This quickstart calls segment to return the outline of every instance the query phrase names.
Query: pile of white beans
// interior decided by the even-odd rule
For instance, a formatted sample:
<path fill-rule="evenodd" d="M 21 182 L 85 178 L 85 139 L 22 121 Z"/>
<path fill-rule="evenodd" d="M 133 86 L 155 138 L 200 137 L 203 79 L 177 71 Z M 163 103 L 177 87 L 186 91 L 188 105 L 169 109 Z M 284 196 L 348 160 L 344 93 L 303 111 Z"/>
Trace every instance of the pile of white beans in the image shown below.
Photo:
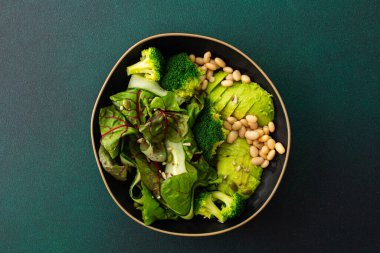
<path fill-rule="evenodd" d="M 276 153 L 281 154 L 285 154 L 285 149 L 281 142 L 276 142 L 269 134 L 275 132 L 275 125 L 273 122 L 269 122 L 267 126 L 259 127 L 257 121 L 257 117 L 253 115 L 246 115 L 246 117 L 238 121 L 235 117 L 230 116 L 223 123 L 224 128 L 230 131 L 227 137 L 227 143 L 233 143 L 238 138 L 245 138 L 248 144 L 250 144 L 250 154 L 252 158 L 251 163 L 265 168 L 269 167 L 269 162 L 274 159 Z M 225 87 L 229 87 L 233 85 L 235 81 L 240 81 L 247 84 L 251 82 L 249 75 L 241 75 L 241 72 L 226 65 L 225 61 L 218 57 L 211 59 L 211 52 L 207 51 L 202 57 L 197 57 L 193 54 L 189 55 L 190 60 L 207 72 L 205 76 L 201 76 L 201 80 L 198 90 L 206 90 L 209 82 L 213 82 L 215 79 L 213 75 L 218 68 L 228 73 L 225 79 L 221 81 L 221 85 Z M 237 100 L 236 96 L 234 96 L 234 100 Z"/>
<path fill-rule="evenodd" d="M 215 80 L 213 75 L 215 70 L 221 69 L 228 74 L 225 79 L 221 81 L 221 86 L 229 87 L 233 85 L 235 81 L 240 81 L 243 83 L 249 83 L 252 81 L 248 75 L 242 75 L 239 70 L 234 70 L 231 67 L 227 66 L 224 60 L 218 57 L 212 59 L 211 56 L 212 56 L 210 51 L 208 51 L 201 57 L 197 57 L 193 54 L 189 55 L 190 60 L 207 72 L 206 75 L 200 77 L 201 80 L 199 90 L 206 90 L 209 82 L 213 82 Z"/>
<path fill-rule="evenodd" d="M 275 132 L 275 125 L 273 122 L 269 122 L 267 126 L 259 127 L 257 121 L 257 117 L 253 115 L 246 115 L 246 117 L 238 121 L 235 117 L 229 117 L 223 123 L 224 128 L 230 131 L 227 137 L 227 143 L 233 143 L 238 137 L 246 139 L 247 143 L 251 145 L 250 148 L 250 154 L 252 158 L 252 164 L 262 166 L 260 167 L 265 168 L 269 166 L 269 162 L 275 157 L 276 153 L 283 154 L 285 153 L 285 149 L 281 142 L 276 142 L 269 134 Z"/>

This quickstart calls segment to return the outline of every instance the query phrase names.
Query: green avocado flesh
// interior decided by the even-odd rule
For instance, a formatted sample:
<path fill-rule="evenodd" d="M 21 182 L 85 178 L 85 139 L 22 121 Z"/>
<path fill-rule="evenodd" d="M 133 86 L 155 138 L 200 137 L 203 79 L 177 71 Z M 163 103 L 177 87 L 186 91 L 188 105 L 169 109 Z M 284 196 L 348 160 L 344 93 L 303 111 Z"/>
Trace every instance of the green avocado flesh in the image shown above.
<path fill-rule="evenodd" d="M 217 72 L 214 76 L 214 81 L 209 83 L 207 87 L 206 92 L 208 94 L 210 94 L 211 91 L 219 85 L 222 80 L 226 77 L 228 73 L 223 71 L 221 71 Z"/>
<path fill-rule="evenodd" d="M 239 82 L 230 87 L 224 87 L 220 85 L 210 91 L 209 98 L 214 106 L 216 111 L 220 113 L 223 119 L 225 119 L 231 115 L 240 120 L 249 114 L 258 116 L 258 124 L 261 126 L 266 125 L 274 119 L 274 107 L 272 97 L 270 94 L 263 89 L 256 83 L 243 84 Z M 238 103 L 236 105 L 231 99 L 236 95 Z"/>
<path fill-rule="evenodd" d="M 249 145 L 245 139 L 238 138 L 236 141 L 231 144 L 227 143 L 223 143 L 217 150 L 217 170 L 218 174 L 223 180 L 218 187 L 217 189 L 230 195 L 237 192 L 245 198 L 249 198 L 254 192 L 260 183 L 260 180 L 262 172 L 262 167 L 251 164 L 251 157 L 249 153 Z"/>

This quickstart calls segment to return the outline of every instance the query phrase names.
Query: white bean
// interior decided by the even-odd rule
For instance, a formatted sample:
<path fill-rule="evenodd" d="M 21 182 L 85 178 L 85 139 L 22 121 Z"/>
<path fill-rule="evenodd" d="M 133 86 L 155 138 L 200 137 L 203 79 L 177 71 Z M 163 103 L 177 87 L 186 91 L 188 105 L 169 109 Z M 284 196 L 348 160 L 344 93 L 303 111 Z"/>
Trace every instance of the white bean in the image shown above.
<path fill-rule="evenodd" d="M 203 65 L 204 63 L 204 62 L 203 58 L 199 57 L 196 57 L 195 59 L 195 63 L 200 64 L 198 65 Z"/>
<path fill-rule="evenodd" d="M 268 147 L 264 145 L 260 151 L 261 152 L 266 155 L 267 154 L 269 153 L 269 148 Z"/>
<path fill-rule="evenodd" d="M 283 145 L 281 144 L 283 143 L 278 142 L 275 144 L 275 148 L 276 150 L 279 154 L 283 154 L 285 153 L 285 149 Z"/>
<path fill-rule="evenodd" d="M 237 131 L 238 130 L 242 127 L 242 123 L 240 121 L 236 121 L 234 124 L 233 122 L 232 129 Z"/>
<path fill-rule="evenodd" d="M 248 122 L 257 122 L 257 117 L 253 115 L 246 115 L 246 118 Z"/>
<path fill-rule="evenodd" d="M 268 126 L 264 126 L 263 129 L 265 135 L 269 135 L 270 131 L 269 132 L 269 127 Z"/>
<path fill-rule="evenodd" d="M 236 140 L 238 136 L 238 132 L 236 131 L 232 131 L 228 134 L 227 139 L 227 143 L 232 143 Z"/>
<path fill-rule="evenodd" d="M 246 131 L 245 136 L 245 138 L 252 140 L 257 140 L 255 139 L 259 138 L 259 136 L 257 132 L 255 131 L 254 131 L 248 130 L 250 131 Z"/>
<path fill-rule="evenodd" d="M 247 75 L 242 75 L 241 78 L 242 82 L 245 83 L 250 83 L 251 81 L 250 77 Z"/>
<path fill-rule="evenodd" d="M 235 123 L 235 122 L 238 120 L 234 117 L 231 116 L 227 118 L 227 121 L 231 124 Z"/>
<path fill-rule="evenodd" d="M 215 58 L 215 62 L 219 67 L 223 68 L 227 65 L 226 64 L 221 58 L 217 57 Z"/>
<path fill-rule="evenodd" d="M 233 77 L 232 74 L 228 74 L 225 79 L 228 80 L 229 80 L 233 81 Z"/>
<path fill-rule="evenodd" d="M 214 78 L 213 75 L 213 71 L 211 70 L 207 70 L 206 75 L 207 79 L 211 82 L 213 82 L 209 80 L 213 78 Z"/>
<path fill-rule="evenodd" d="M 257 131 L 260 137 L 264 135 L 264 131 L 260 128 L 259 128 L 254 131 Z"/>
<path fill-rule="evenodd" d="M 230 75 L 233 71 L 234 70 L 230 67 L 225 67 L 224 66 L 223 71 L 229 73 Z"/>
<path fill-rule="evenodd" d="M 201 89 L 204 90 L 206 90 L 208 85 L 208 80 L 204 80 L 202 83 Z"/>
<path fill-rule="evenodd" d="M 250 153 L 251 157 L 257 157 L 259 152 L 258 149 L 254 146 L 250 146 Z"/>
<path fill-rule="evenodd" d="M 241 74 L 239 70 L 235 70 L 233 73 L 233 77 L 235 81 L 240 81 L 241 79 Z"/>
<path fill-rule="evenodd" d="M 194 54 L 190 54 L 189 57 L 192 62 L 196 61 L 195 60 L 195 55 Z"/>
<path fill-rule="evenodd" d="M 275 156 L 276 152 L 275 150 L 270 150 L 267 156 L 267 160 L 271 161 Z"/>
<path fill-rule="evenodd" d="M 268 141 L 270 137 L 268 135 L 264 135 L 260 137 L 259 140 L 260 142 L 264 142 Z"/>
<path fill-rule="evenodd" d="M 275 124 L 273 122 L 269 122 L 268 125 L 269 130 L 272 134 L 275 130 Z"/>
<path fill-rule="evenodd" d="M 252 140 L 246 139 L 247 143 L 251 145 L 253 142 Z"/>
<path fill-rule="evenodd" d="M 246 119 L 242 119 L 240 120 L 245 127 L 248 127 L 248 121 Z"/>
<path fill-rule="evenodd" d="M 229 80 L 223 80 L 221 83 L 221 85 L 225 87 L 229 87 L 233 85 L 233 81 Z"/>
<path fill-rule="evenodd" d="M 207 68 L 208 69 L 215 71 L 217 68 L 218 67 L 214 64 L 210 62 L 206 63 L 205 64 L 205 65 Z"/>
<path fill-rule="evenodd" d="M 208 51 L 206 52 L 205 52 L 203 57 L 206 58 L 211 58 L 211 53 L 212 52 Z"/>
<path fill-rule="evenodd" d="M 258 166 L 262 164 L 264 161 L 265 160 L 261 157 L 254 157 L 253 159 L 252 157 L 251 163 L 255 165 L 259 165 Z"/>
<path fill-rule="evenodd" d="M 269 165 L 269 161 L 268 160 L 264 160 L 262 164 L 260 165 L 263 169 L 268 167 Z"/>
<path fill-rule="evenodd" d="M 226 128 L 228 130 L 232 130 L 232 126 L 231 125 L 228 121 L 224 121 L 223 125 L 225 129 Z"/>
<path fill-rule="evenodd" d="M 264 145 L 265 144 L 258 142 L 256 139 L 255 142 L 254 140 L 252 144 L 259 149 L 261 149 Z"/>
<path fill-rule="evenodd" d="M 258 127 L 258 123 L 256 122 L 249 122 L 249 124 L 248 122 L 249 126 L 252 130 L 256 130 Z"/>
<path fill-rule="evenodd" d="M 239 131 L 239 136 L 240 138 L 244 138 L 245 136 L 246 131 L 246 127 L 244 125 L 242 126 L 241 127 Z"/>
<path fill-rule="evenodd" d="M 276 143 L 273 139 L 269 139 L 267 142 L 267 145 L 272 151 L 275 147 L 275 143 Z"/>

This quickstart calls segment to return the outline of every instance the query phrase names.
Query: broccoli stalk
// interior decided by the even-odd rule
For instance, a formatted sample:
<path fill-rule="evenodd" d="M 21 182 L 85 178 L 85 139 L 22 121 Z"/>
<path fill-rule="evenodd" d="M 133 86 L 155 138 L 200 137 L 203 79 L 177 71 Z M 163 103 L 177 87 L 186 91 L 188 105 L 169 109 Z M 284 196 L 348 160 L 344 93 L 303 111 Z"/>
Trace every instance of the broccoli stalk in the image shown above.
<path fill-rule="evenodd" d="M 237 193 L 233 194 L 233 196 L 226 195 L 225 193 L 218 191 L 214 191 L 213 193 L 212 191 L 212 196 L 218 201 L 222 202 L 223 203 L 223 207 L 221 211 L 222 215 L 227 218 L 234 218 L 240 215 L 244 208 L 244 201 L 242 197 Z"/>
<path fill-rule="evenodd" d="M 227 219 L 236 217 L 240 215 L 244 208 L 244 201 L 240 195 L 236 193 L 232 196 L 229 196 L 219 191 L 215 191 L 211 192 L 203 192 L 196 198 L 195 203 L 195 214 L 204 216 L 204 217 L 209 219 L 213 217 L 218 218 L 219 222 L 224 223 Z M 222 204 L 220 209 L 215 203 L 218 202 Z"/>
<path fill-rule="evenodd" d="M 154 47 L 149 47 L 151 48 L 146 49 L 141 52 L 141 56 L 140 61 L 128 67 L 127 68 L 127 72 L 128 76 L 134 74 L 144 74 L 144 77 L 151 80 L 158 81 L 161 79 L 163 70 L 164 60 L 164 59 L 161 53 L 158 49 Z"/>
<path fill-rule="evenodd" d="M 226 219 L 222 214 L 220 209 L 216 206 L 214 202 L 212 193 L 210 192 L 202 192 L 195 200 L 195 206 L 194 211 L 195 215 L 201 215 L 205 217 L 205 218 L 212 219 L 210 218 L 215 217 L 222 223 L 224 223 Z"/>

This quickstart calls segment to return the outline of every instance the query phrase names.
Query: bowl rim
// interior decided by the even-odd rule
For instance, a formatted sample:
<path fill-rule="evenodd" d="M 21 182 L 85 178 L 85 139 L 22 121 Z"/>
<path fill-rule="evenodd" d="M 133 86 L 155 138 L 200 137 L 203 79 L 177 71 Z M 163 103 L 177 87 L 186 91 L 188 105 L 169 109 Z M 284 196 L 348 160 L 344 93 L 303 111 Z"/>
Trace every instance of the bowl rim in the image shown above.
<path fill-rule="evenodd" d="M 288 161 L 290 152 L 291 138 L 291 133 L 289 119 L 283 100 L 275 86 L 266 74 L 253 60 L 240 50 L 230 44 L 218 39 L 207 36 L 188 33 L 161 33 L 163 34 L 158 34 L 147 37 L 139 41 L 126 50 L 125 52 L 114 65 L 104 82 L 95 102 L 92 113 L 91 120 L 91 137 L 93 150 L 100 174 L 108 192 L 113 200 L 126 215 L 139 224 L 161 233 L 172 235 L 188 237 L 202 237 L 222 234 L 233 230 L 247 223 L 257 216 L 268 204 L 277 190 L 284 175 Z M 129 213 L 117 200 L 110 189 L 105 178 L 103 170 L 98 157 L 97 151 L 95 147 L 94 133 L 93 130 L 95 113 L 101 96 L 110 78 L 124 57 L 131 52 L 134 48 L 147 41 L 158 38 L 167 37 L 173 37 L 171 36 L 194 37 L 219 43 L 234 50 L 249 61 L 263 76 L 269 83 L 276 94 L 279 100 L 285 115 L 288 136 L 286 156 L 283 165 L 282 171 L 277 181 L 275 186 L 267 199 L 259 209 L 245 220 L 231 227 L 219 231 L 203 233 L 185 233 L 173 232 L 153 227 L 153 226 L 146 225 L 141 221 Z"/>

